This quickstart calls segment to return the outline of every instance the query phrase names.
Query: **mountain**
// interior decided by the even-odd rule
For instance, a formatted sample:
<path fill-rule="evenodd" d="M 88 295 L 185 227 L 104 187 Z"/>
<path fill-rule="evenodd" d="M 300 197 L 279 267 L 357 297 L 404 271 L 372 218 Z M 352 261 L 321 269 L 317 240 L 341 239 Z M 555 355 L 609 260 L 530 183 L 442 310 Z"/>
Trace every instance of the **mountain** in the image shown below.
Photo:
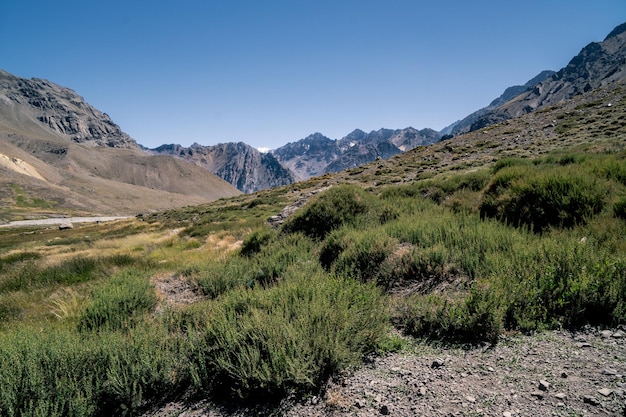
<path fill-rule="evenodd" d="M 606 85 L 613 82 L 626 79 L 626 22 L 615 28 L 602 42 L 593 42 L 584 47 L 565 67 L 536 84 L 531 88 L 503 103 L 498 102 L 496 106 L 491 107 L 485 112 L 472 120 L 468 130 L 471 131 L 481 129 L 486 126 L 523 115 L 536 110 L 554 105 L 578 95 Z M 454 132 L 461 132 L 457 128 Z"/>
<path fill-rule="evenodd" d="M 151 211 L 211 201 L 219 198 L 237 195 L 239 191 L 223 180 L 194 164 L 173 157 L 148 155 L 140 149 L 139 145 L 106 115 L 88 104 L 75 91 L 41 79 L 24 79 L 0 70 L 0 196 L 0 216 L 6 218 L 44 212 L 73 212 L 115 214 L 131 214 L 141 211 Z"/>
<path fill-rule="evenodd" d="M 212 146 L 203 146 L 195 143 L 188 148 L 178 145 L 163 145 L 148 151 L 155 154 L 170 155 L 191 162 L 213 173 L 233 185 L 239 190 L 245 193 L 249 193 L 290 184 L 295 181 L 293 174 L 279 163 L 277 159 L 270 153 L 263 153 L 252 147 L 242 142 L 236 143 L 225 143 Z"/>
<path fill-rule="evenodd" d="M 327 166 L 339 157 L 341 153 L 337 141 L 329 138 L 317 132 L 298 141 L 289 143 L 272 151 L 272 153 L 281 164 L 293 172 L 298 180 L 302 180 L 324 174 Z"/>
<path fill-rule="evenodd" d="M 62 87 L 43 79 L 34 78 L 29 80 L 14 76 L 0 69 L 0 104 L 5 109 L 0 120 L 0 126 L 9 131 L 16 129 L 35 134 L 54 132 L 76 143 L 84 143 L 94 146 L 101 146 L 131 149 L 138 149 L 137 143 L 125 133 L 105 114 L 86 103 L 83 98 L 70 89 Z"/>
<path fill-rule="evenodd" d="M 418 146 L 434 143 L 440 139 L 440 134 L 431 129 L 418 130 L 410 127 L 403 129 L 381 129 L 367 133 L 358 129 L 339 140 L 333 140 L 319 133 L 313 134 L 305 138 L 278 148 L 272 152 L 278 161 L 293 172 L 298 180 L 302 180 L 327 173 L 340 171 L 370 162 L 380 157 L 384 159 L 388 158 L 399 153 L 405 152 Z"/>
<path fill-rule="evenodd" d="M 544 70 L 524 84 L 509 87 L 497 98 L 492 101 L 489 105 L 474 112 L 462 119 L 446 127 L 439 132 L 442 136 L 451 135 L 456 135 L 470 131 L 472 124 L 476 122 L 479 119 L 515 97 L 529 90 L 539 83 L 556 73 L 550 70 Z"/>

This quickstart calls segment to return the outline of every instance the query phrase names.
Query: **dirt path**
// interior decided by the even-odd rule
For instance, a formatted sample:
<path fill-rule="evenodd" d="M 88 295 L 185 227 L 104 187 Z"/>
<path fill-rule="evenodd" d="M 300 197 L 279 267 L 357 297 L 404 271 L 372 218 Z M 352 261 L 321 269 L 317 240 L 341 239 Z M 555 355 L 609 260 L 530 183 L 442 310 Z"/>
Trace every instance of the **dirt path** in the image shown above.
<path fill-rule="evenodd" d="M 93 217 L 75 217 L 55 218 L 51 218 L 32 220 L 27 220 L 15 221 L 4 224 L 0 224 L 0 227 L 12 227 L 35 226 L 58 225 L 70 223 L 99 222 L 103 222 L 131 218 L 128 216 L 97 216 Z"/>

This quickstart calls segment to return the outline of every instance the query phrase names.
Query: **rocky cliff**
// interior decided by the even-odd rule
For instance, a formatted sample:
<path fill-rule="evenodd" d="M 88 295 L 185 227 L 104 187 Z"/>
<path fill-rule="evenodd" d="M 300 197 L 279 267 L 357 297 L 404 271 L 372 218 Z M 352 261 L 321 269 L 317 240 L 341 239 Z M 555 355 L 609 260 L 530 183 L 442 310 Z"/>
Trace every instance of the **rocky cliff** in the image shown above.
<path fill-rule="evenodd" d="M 67 137 L 75 143 L 83 143 L 98 146 L 133 149 L 138 149 L 138 144 L 105 114 L 85 102 L 83 98 L 71 89 L 63 87 L 46 80 L 37 78 L 30 79 L 20 78 L 0 69 L 0 100 L 6 109 L 13 109 L 13 112 L 3 112 L 2 117 L 6 123 L 11 119 L 15 122 L 28 116 L 54 132 Z"/>
<path fill-rule="evenodd" d="M 292 173 L 280 164 L 272 154 L 262 153 L 256 149 L 242 142 L 234 143 L 230 142 L 211 146 L 203 146 L 196 143 L 187 148 L 180 145 L 164 145 L 148 151 L 158 154 L 175 156 L 200 166 L 225 180 L 244 193 L 249 193 L 293 183 L 295 178 Z"/>

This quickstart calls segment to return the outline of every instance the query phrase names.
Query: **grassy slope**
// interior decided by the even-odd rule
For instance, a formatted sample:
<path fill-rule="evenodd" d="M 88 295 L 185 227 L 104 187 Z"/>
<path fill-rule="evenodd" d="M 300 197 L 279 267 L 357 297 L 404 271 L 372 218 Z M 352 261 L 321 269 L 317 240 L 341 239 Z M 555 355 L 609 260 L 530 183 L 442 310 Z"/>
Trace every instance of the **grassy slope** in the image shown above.
<path fill-rule="evenodd" d="M 460 342 L 496 341 L 500 331 L 531 331 L 561 326 L 576 327 L 587 323 L 610 326 L 626 322 L 626 140 L 624 87 L 616 86 L 516 120 L 335 175 L 328 175 L 282 188 L 146 216 L 142 220 L 83 226 L 70 230 L 0 230 L 0 415 L 107 415 L 136 415 L 157 401 L 182 393 L 240 401 L 278 400 L 291 393 L 307 393 L 320 388 L 328 377 L 360 361 L 364 354 L 402 346 L 390 330 L 394 326 L 415 337 Z M 327 185 L 334 187 L 317 195 L 277 231 L 264 224 L 269 215 Z M 164 276 L 193 288 L 202 300 L 186 305 L 160 283 Z"/>

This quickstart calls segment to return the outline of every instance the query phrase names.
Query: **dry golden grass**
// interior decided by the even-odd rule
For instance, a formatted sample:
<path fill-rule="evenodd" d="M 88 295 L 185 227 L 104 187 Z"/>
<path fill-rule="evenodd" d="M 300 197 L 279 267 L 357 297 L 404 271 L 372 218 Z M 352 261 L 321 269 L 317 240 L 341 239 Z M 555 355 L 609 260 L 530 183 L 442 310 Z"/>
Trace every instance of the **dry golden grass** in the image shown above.
<path fill-rule="evenodd" d="M 80 294 L 74 289 L 66 287 L 58 290 L 51 294 L 48 299 L 48 306 L 52 315 L 61 321 L 76 318 L 82 309 L 83 308 L 84 296 Z"/>

